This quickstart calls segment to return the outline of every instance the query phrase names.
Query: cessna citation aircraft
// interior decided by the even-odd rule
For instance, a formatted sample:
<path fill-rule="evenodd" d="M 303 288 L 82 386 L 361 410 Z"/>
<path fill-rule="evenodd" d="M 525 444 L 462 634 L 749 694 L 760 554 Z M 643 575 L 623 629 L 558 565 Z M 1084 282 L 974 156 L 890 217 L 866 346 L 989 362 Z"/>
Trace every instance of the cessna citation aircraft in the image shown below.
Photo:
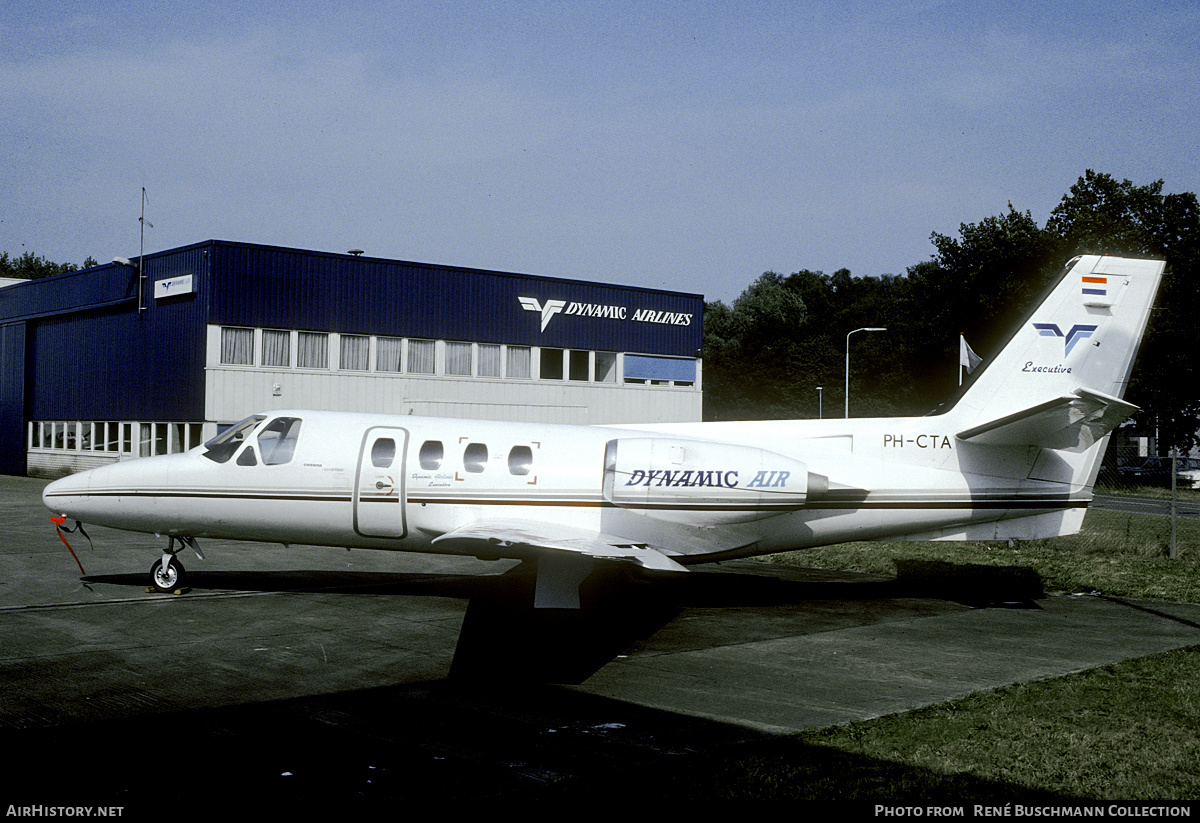
<path fill-rule="evenodd" d="M 180 587 L 183 570 L 174 555 L 186 545 L 200 553 L 197 537 L 536 560 L 535 607 L 579 608 L 579 585 L 597 563 L 628 563 L 655 570 L 683 572 L 693 564 L 866 539 L 959 540 L 1033 539 L 1076 533 L 1082 524 L 1109 432 L 1137 408 L 1121 400 L 1165 265 L 1158 261 L 1084 255 L 1070 263 L 1061 279 L 948 411 L 932 417 L 582 426 L 291 410 L 255 414 L 187 453 L 117 463 L 58 480 L 45 487 L 44 504 L 63 519 L 170 537 L 168 547 L 152 568 L 153 585 L 164 591 Z"/>

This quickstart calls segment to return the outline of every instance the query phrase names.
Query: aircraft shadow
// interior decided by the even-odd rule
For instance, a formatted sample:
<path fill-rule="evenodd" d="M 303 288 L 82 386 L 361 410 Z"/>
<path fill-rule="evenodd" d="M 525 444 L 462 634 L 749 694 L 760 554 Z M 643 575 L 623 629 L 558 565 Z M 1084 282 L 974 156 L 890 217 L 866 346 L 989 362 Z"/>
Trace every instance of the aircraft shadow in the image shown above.
<path fill-rule="evenodd" d="M 683 575 L 601 566 L 580 585 L 581 609 L 533 609 L 537 565 L 525 562 L 500 575 L 463 575 L 302 570 L 294 571 L 203 571 L 190 573 L 187 582 L 192 591 L 303 592 L 369 595 L 432 596 L 466 599 L 468 603 L 449 676 L 458 682 L 579 684 L 631 647 L 654 636 L 686 609 L 770 609 L 899 600 L 949 601 L 972 607 L 1036 607 L 1033 600 L 1044 595 L 1041 580 L 1033 570 L 1021 567 L 988 567 L 932 561 L 899 561 L 897 577 L 890 579 L 765 564 L 734 563 L 733 570 L 698 571 Z M 86 575 L 84 582 L 146 588 L 146 575 Z"/>
<path fill-rule="evenodd" d="M 19 754 L 6 768 L 6 804 L 42 803 L 122 806 L 124 819 L 161 819 L 165 813 L 190 819 L 203 813 L 256 812 L 336 811 L 340 818 L 378 812 L 394 816 L 400 802 L 457 803 L 476 801 L 508 805 L 533 801 L 583 802 L 594 808 L 631 809 L 631 804 L 730 800 L 857 801 L 863 804 L 932 802 L 1078 804 L 1080 799 L 961 773 L 952 774 L 842 751 L 732 725 L 554 687 L 464 690 L 451 683 L 436 681 L 141 716 L 106 717 L 59 727 L 0 731 L 0 745 Z M 144 725 L 169 732 L 165 739 L 186 746 L 186 774 L 163 776 L 161 737 L 130 732 Z M 99 745 L 105 754 L 64 776 L 63 753 L 94 751 Z"/>
<path fill-rule="evenodd" d="M 189 571 L 185 583 L 188 590 L 199 591 L 284 593 L 317 592 L 375 595 L 382 594 L 439 596 L 470 598 L 490 577 L 474 575 L 304 570 L 269 571 Z M 103 583 L 144 589 L 149 582 L 147 573 L 133 574 L 90 575 L 80 578 L 84 583 Z"/>

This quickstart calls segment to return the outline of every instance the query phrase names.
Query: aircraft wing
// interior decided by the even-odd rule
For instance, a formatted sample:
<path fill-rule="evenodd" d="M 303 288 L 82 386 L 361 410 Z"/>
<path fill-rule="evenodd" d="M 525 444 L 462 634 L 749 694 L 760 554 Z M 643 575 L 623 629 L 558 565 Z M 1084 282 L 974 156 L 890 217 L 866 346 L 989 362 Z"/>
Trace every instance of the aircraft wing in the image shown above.
<path fill-rule="evenodd" d="M 960 441 L 997 446 L 1032 445 L 1043 448 L 1076 452 L 1083 452 L 1099 441 L 1139 408 L 1122 400 L 1090 389 L 1079 388 L 1069 395 L 1065 395 L 960 432 L 956 436 Z"/>
<path fill-rule="evenodd" d="M 462 526 L 433 539 L 432 543 L 467 553 L 488 554 L 502 548 L 507 556 L 537 557 L 538 565 L 534 596 L 534 608 L 580 609 L 579 585 L 591 571 L 591 560 L 630 561 L 649 569 L 665 571 L 687 571 L 686 567 L 649 545 L 602 533 L 544 522 L 515 520 L 481 520 Z"/>
<path fill-rule="evenodd" d="M 536 521 L 510 520 L 482 520 L 470 523 L 434 538 L 432 542 L 450 548 L 471 552 L 481 550 L 485 553 L 501 548 L 529 549 L 528 554 L 535 556 L 550 553 L 572 553 L 602 560 L 627 560 L 649 569 L 668 571 L 687 571 L 686 567 L 672 559 L 656 548 L 624 538 L 592 531 Z"/>

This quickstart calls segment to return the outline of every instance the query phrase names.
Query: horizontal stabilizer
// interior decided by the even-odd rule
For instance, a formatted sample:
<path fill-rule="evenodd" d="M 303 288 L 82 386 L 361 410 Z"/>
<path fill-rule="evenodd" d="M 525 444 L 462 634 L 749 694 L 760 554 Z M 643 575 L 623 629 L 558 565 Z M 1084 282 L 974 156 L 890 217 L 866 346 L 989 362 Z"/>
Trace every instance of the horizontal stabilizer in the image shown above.
<path fill-rule="evenodd" d="M 1070 395 L 1064 395 L 1026 409 L 960 432 L 955 436 L 961 441 L 992 446 L 1021 446 L 1030 445 L 1048 449 L 1081 452 L 1098 442 L 1139 408 L 1122 400 L 1093 390 L 1078 388 Z"/>
<path fill-rule="evenodd" d="M 551 553 L 570 552 L 595 559 L 631 561 L 645 568 L 663 571 L 687 571 L 686 567 L 656 549 L 645 544 L 610 535 L 543 522 L 515 520 L 484 520 L 467 524 L 433 539 L 433 544 L 468 553 L 497 553 L 507 556 L 532 558 Z"/>

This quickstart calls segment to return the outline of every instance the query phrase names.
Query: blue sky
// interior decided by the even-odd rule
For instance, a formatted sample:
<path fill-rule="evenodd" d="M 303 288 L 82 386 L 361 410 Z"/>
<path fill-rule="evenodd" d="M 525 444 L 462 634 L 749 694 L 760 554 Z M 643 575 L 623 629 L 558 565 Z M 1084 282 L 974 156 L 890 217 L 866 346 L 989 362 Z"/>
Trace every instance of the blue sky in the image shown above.
<path fill-rule="evenodd" d="M 676 289 L 729 301 L 763 271 L 850 269 L 856 275 L 899 273 L 934 253 L 929 237 L 1016 207 L 1041 222 L 1087 168 L 1142 184 L 1162 178 L 1167 192 L 1200 191 L 1200 7 L 1193 2 L 678 2 L 204 3 L 67 2 L 55 4 L 10 0 L 0 10 L 6 48 L 0 58 L 0 150 L 0 251 L 31 251 L 60 263 L 136 255 L 141 186 L 148 190 L 148 252 L 214 238 L 336 251 L 361 248 L 370 255 Z"/>

